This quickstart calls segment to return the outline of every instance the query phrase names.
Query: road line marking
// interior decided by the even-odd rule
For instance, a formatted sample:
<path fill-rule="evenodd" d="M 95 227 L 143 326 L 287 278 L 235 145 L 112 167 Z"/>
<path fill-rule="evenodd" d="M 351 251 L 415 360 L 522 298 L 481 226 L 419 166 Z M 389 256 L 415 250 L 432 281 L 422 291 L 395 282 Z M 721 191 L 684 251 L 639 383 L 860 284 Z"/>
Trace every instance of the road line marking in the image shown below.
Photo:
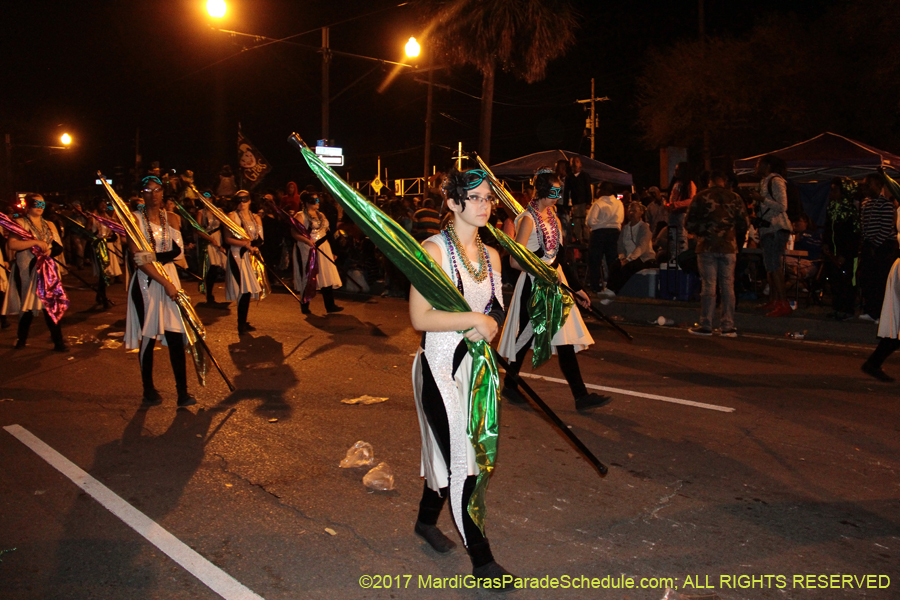
<path fill-rule="evenodd" d="M 670 397 L 633 391 L 624 389 L 590 384 L 585 384 L 587 388 L 648 399 L 661 401 L 728 413 L 735 412 L 735 408 L 710 404 Z M 519 373 L 521 377 L 548 381 L 558 383 L 567 384 L 567 381 L 563 379 L 532 374 L 530 373 Z"/>
<path fill-rule="evenodd" d="M 20 425 L 10 425 L 3 428 L 91 496 L 104 507 L 184 568 L 212 590 L 227 600 L 263 600 L 261 597 L 210 562 L 112 491 Z"/>

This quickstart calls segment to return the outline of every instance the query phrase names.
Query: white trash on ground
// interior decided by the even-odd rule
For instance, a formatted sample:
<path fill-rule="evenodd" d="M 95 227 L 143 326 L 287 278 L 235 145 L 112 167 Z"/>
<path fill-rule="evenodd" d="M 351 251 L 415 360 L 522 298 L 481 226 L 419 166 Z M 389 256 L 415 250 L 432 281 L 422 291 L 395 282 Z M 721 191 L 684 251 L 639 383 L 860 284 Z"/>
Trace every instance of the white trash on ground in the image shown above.
<path fill-rule="evenodd" d="M 386 397 L 375 397 L 368 395 L 364 395 L 359 397 L 350 399 L 344 399 L 340 402 L 351 405 L 356 404 L 368 405 L 387 401 L 389 399 Z"/>
<path fill-rule="evenodd" d="M 362 441 L 357 441 L 347 452 L 345 458 L 338 464 L 342 468 L 352 468 L 362 466 L 370 466 L 375 463 L 374 456 L 374 449 L 370 443 Z"/>
<path fill-rule="evenodd" d="M 391 467 L 385 462 L 381 462 L 374 468 L 369 471 L 363 478 L 363 482 L 366 487 L 378 491 L 388 491 L 394 489 L 394 477 Z"/>

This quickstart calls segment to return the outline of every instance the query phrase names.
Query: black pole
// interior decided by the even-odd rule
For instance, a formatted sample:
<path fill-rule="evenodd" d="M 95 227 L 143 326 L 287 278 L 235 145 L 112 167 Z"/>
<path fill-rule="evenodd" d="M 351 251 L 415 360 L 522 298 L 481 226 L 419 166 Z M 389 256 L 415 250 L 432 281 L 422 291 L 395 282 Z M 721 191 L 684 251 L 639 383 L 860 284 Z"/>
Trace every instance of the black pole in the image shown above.
<path fill-rule="evenodd" d="M 99 295 L 101 295 L 99 289 L 95 287 L 86 280 L 72 271 L 70 268 L 59 261 L 55 258 L 51 257 L 58 265 L 62 267 L 66 270 L 68 274 L 73 276 L 80 281 L 90 289 Z M 107 301 L 111 304 L 109 305 L 115 306 L 115 303 L 111 300 L 107 298 Z"/>
<path fill-rule="evenodd" d="M 607 475 L 608 469 L 587 447 L 524 380 L 517 374 L 510 373 L 510 367 L 506 360 L 495 352 L 495 356 L 498 364 L 506 370 L 508 377 L 512 377 L 518 387 L 523 389 L 551 420 L 564 435 L 571 441 L 587 460 L 595 466 L 601 475 Z"/>
<path fill-rule="evenodd" d="M 198 342 L 213 364 L 225 382 L 230 392 L 234 392 L 236 388 L 222 369 L 210 350 L 204 339 L 194 325 L 190 319 L 185 318 L 182 315 L 182 320 L 188 323 L 193 331 Z"/>
<path fill-rule="evenodd" d="M 623 336 L 630 342 L 633 342 L 633 337 L 625 330 L 603 313 L 590 304 L 589 308 L 587 309 L 592 315 L 606 323 Z M 559 285 L 575 297 L 576 292 L 567 285 L 560 282 Z"/>

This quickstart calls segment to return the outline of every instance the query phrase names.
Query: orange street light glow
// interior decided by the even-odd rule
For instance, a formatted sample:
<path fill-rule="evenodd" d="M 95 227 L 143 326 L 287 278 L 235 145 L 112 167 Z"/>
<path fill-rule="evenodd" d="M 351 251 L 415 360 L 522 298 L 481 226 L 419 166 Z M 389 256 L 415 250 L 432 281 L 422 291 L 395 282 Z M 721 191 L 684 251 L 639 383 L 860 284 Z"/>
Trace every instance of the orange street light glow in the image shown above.
<path fill-rule="evenodd" d="M 412 58 L 419 56 L 420 50 L 420 46 L 414 37 L 411 37 L 405 46 L 405 51 L 407 56 Z"/>
<path fill-rule="evenodd" d="M 60 139 L 62 144 L 67 146 L 72 143 L 72 139 L 70 135 L 66 133 L 64 133 L 61 137 Z"/>
<path fill-rule="evenodd" d="M 210 16 L 214 18 L 222 18 L 226 13 L 227 8 L 224 0 L 208 0 L 206 5 L 207 11 Z"/>

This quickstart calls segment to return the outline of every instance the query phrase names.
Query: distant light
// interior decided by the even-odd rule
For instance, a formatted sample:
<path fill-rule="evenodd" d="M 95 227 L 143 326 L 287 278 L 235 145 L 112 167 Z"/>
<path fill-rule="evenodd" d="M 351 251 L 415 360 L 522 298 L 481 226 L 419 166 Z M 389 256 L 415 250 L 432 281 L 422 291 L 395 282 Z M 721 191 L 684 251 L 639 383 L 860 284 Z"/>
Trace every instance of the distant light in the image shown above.
<path fill-rule="evenodd" d="M 72 143 L 72 139 L 70 135 L 66 133 L 64 133 L 61 137 L 60 139 L 62 144 L 67 146 Z"/>
<path fill-rule="evenodd" d="M 420 52 L 420 46 L 414 37 L 411 37 L 405 46 L 405 51 L 407 56 L 412 58 L 414 57 L 418 57 Z"/>
<path fill-rule="evenodd" d="M 227 8 L 225 0 L 208 0 L 206 5 L 208 14 L 214 18 L 221 18 L 225 16 Z"/>

